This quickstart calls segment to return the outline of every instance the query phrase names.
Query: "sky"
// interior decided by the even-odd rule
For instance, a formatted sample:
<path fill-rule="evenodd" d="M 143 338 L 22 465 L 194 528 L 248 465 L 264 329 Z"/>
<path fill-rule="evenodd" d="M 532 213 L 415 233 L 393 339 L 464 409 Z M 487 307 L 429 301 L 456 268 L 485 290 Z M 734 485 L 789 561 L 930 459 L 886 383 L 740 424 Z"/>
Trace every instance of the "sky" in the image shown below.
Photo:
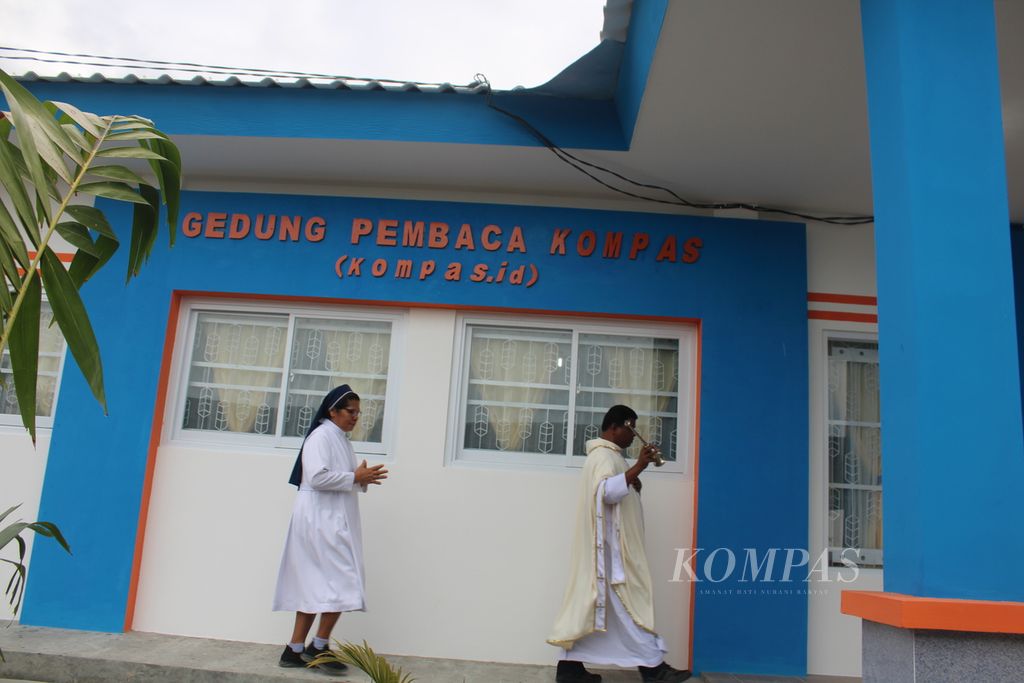
<path fill-rule="evenodd" d="M 102 55 L 239 67 L 323 73 L 340 76 L 467 84 L 482 72 L 496 89 L 543 84 L 599 43 L 605 0 L 291 0 L 270 3 L 265 0 L 158 0 L 127 3 L 104 3 L 81 0 L 0 0 L 0 47 Z M 59 73 L 124 75 L 125 70 L 88 65 L 56 64 L 2 58 L 16 53 L 0 49 L 0 68 L 11 73 L 35 72 L 47 75 Z"/>

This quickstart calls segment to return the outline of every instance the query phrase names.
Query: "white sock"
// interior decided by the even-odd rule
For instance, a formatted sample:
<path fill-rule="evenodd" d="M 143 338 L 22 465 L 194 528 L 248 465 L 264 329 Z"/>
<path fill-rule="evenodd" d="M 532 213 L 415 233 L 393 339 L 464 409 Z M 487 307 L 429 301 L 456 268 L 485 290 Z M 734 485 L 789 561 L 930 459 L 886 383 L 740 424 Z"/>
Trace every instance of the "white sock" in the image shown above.
<path fill-rule="evenodd" d="M 289 643 L 288 645 L 292 650 L 293 652 L 300 653 L 304 651 L 305 647 L 304 643 Z"/>
<path fill-rule="evenodd" d="M 315 635 L 313 642 L 316 649 L 320 650 L 324 649 L 327 645 L 329 640 L 325 638 L 316 637 Z"/>

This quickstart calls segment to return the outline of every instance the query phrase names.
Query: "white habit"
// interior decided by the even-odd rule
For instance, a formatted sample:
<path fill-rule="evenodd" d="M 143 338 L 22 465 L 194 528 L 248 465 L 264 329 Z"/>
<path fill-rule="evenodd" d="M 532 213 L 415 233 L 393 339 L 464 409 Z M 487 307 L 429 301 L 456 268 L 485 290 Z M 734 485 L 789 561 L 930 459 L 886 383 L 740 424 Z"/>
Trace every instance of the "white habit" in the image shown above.
<path fill-rule="evenodd" d="M 643 666 L 654 667 L 663 661 L 666 650 L 663 638 L 638 626 L 631 617 L 615 590 L 610 589 L 609 583 L 616 586 L 625 582 L 622 555 L 619 538 L 620 534 L 619 502 L 631 493 L 623 474 L 618 474 L 601 481 L 596 496 L 597 530 L 597 547 L 604 549 L 597 570 L 597 603 L 595 617 L 595 631 L 577 640 L 571 650 L 562 649 L 560 658 L 593 664 L 629 667 Z"/>
<path fill-rule="evenodd" d="M 307 437 L 302 450 L 302 479 L 295 501 L 281 562 L 273 604 L 273 610 L 312 613 L 365 611 L 365 589 L 361 527 L 357 493 L 366 489 L 355 483 L 356 456 L 346 434 L 333 422 L 325 420 Z"/>

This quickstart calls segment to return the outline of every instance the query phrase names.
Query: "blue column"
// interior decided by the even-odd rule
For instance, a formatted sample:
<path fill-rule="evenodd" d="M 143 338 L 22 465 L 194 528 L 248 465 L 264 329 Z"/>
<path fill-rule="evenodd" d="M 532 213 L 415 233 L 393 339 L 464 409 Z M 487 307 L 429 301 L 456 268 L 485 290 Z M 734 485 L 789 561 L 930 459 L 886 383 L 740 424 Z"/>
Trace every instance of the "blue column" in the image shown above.
<path fill-rule="evenodd" d="M 1008 208 L 993 2 L 973 0 L 861 0 L 868 92 L 876 229 L 882 416 L 885 591 L 930 597 L 1024 601 L 1024 583 L 1020 579 L 1024 550 L 1020 525 L 1024 461 Z"/>

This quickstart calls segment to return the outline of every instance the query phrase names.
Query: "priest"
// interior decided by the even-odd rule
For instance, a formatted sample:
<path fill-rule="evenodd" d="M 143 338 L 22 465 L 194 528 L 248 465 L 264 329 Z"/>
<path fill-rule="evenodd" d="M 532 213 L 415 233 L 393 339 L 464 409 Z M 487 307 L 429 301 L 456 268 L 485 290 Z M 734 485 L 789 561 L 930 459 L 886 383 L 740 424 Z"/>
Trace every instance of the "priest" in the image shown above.
<path fill-rule="evenodd" d="M 632 467 L 627 462 L 623 453 L 633 442 L 637 413 L 627 406 L 617 405 L 609 409 L 603 419 L 601 437 L 587 442 L 572 545 L 568 586 L 549 643 L 562 649 L 556 675 L 556 683 L 599 683 L 601 676 L 587 671 L 582 663 L 638 668 L 643 683 L 676 683 L 690 679 L 690 671 L 674 669 L 664 661 L 665 643 L 655 631 L 652 584 L 645 551 L 639 476 L 653 460 L 657 449 L 655 445 L 644 445 Z"/>

